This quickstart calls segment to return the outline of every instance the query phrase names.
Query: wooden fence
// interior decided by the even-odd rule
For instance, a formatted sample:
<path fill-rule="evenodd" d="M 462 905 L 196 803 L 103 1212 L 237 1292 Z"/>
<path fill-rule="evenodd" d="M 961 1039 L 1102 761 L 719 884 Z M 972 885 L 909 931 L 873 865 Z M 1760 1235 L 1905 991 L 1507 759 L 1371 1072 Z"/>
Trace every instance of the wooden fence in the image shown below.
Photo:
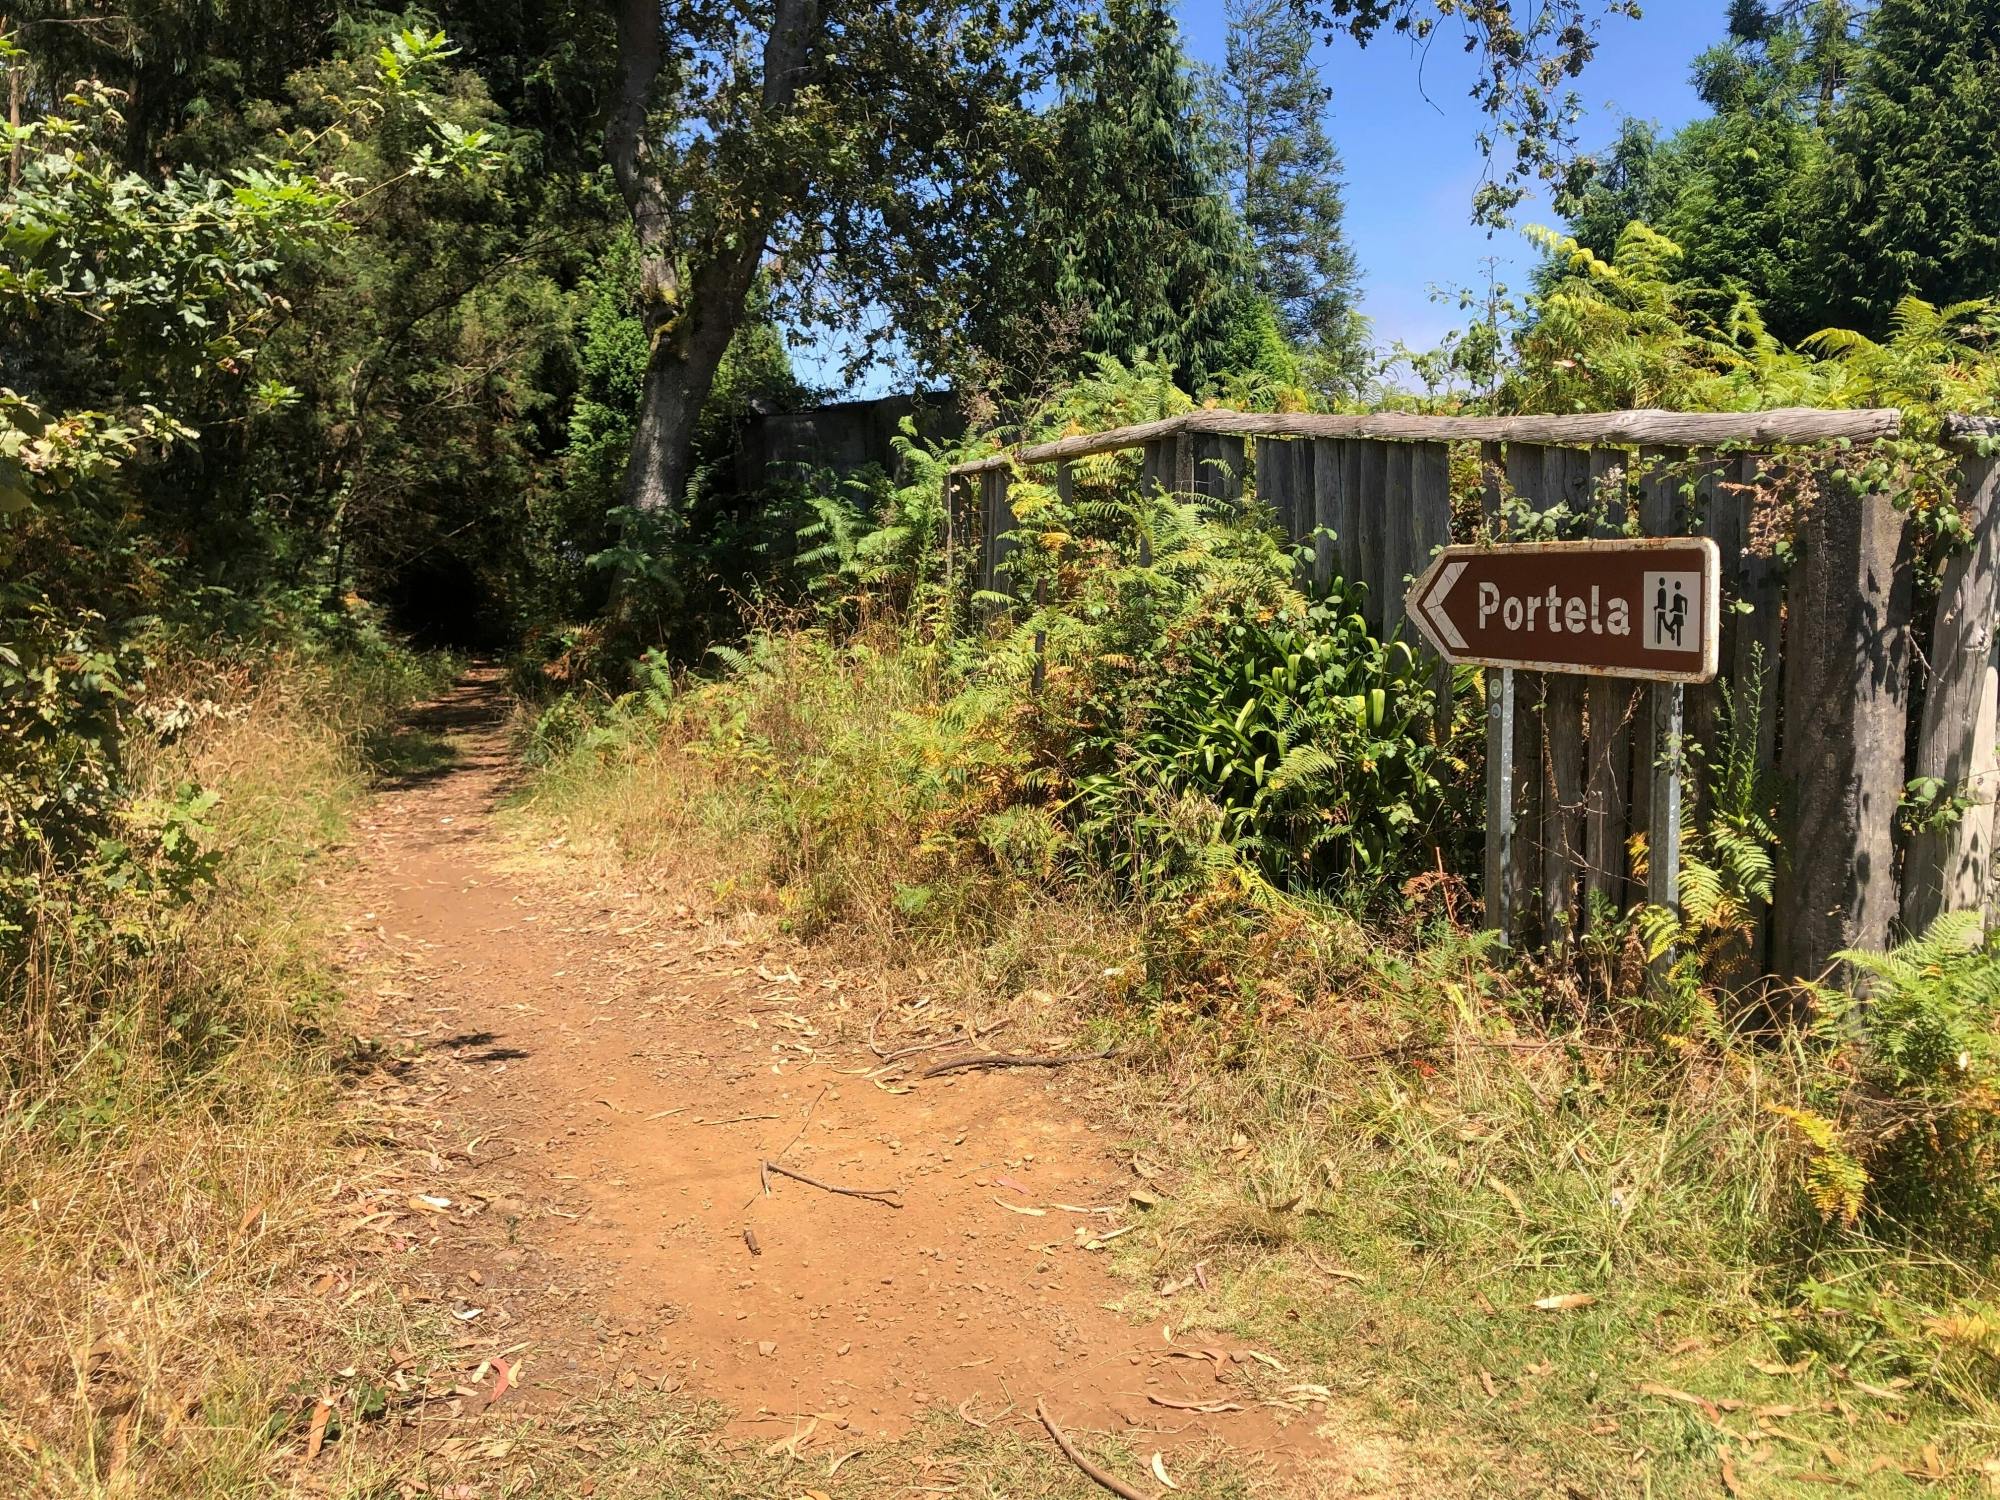
<path fill-rule="evenodd" d="M 1959 500 L 1974 541 L 1949 564 L 1931 617 L 1913 619 L 1917 565 L 1895 498 L 1833 482 L 1807 485 L 1806 498 L 1774 493 L 1772 475 L 1814 474 L 1813 446 L 1897 436 L 1899 412 L 1794 409 L 1735 415 L 1642 411 L 1512 419 L 1205 412 L 1047 443 L 957 466 L 947 480 L 948 565 L 978 589 L 1007 593 L 1014 521 L 1008 498 L 1012 476 L 1049 467 L 1066 487 L 1071 459 L 1139 448 L 1145 488 L 1232 502 L 1250 489 L 1297 542 L 1313 541 L 1316 580 L 1339 576 L 1360 587 L 1370 626 L 1426 649 L 1402 612 L 1405 587 L 1441 544 L 1471 539 L 1474 507 L 1464 485 L 1454 526 L 1453 445 L 1477 445 L 1480 513 L 1491 520 L 1509 494 L 1533 513 L 1596 514 L 1604 531 L 1635 517 L 1644 535 L 1708 534 L 1722 553 L 1724 628 L 1719 682 L 1687 690 L 1570 675 L 1488 672 L 1485 900 L 1488 922 L 1519 943 L 1561 942 L 1587 930 L 1595 912 L 1650 901 L 1677 903 L 1682 783 L 1698 790 L 1728 692 L 1781 792 L 1780 866 L 1770 907 L 1752 912 L 1749 944 L 1732 958 L 1743 974 L 1817 975 L 1842 947 L 1880 947 L 1947 910 L 1988 908 L 1992 889 L 2000 574 L 2000 459 L 1977 456 L 1975 439 L 2000 435 L 1994 422 L 1959 418 L 1950 435 L 1963 452 Z M 1935 778 L 1962 811 L 1898 834 L 1898 812 L 1912 778 Z M 1634 849 L 1653 854 L 1642 879 Z M 1788 537 L 1787 564 L 1772 543 Z"/>

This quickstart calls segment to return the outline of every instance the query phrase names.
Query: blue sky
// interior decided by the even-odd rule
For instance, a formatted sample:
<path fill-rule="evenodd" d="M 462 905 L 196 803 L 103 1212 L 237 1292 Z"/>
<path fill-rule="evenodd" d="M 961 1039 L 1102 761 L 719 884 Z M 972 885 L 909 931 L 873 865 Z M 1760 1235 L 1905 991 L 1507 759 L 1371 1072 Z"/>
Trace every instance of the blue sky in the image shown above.
<path fill-rule="evenodd" d="M 1381 35 L 1365 50 L 1347 41 L 1317 51 L 1323 76 L 1334 90 L 1328 128 L 1346 163 L 1347 228 L 1364 276 L 1363 311 L 1372 319 L 1378 343 L 1430 347 L 1459 320 L 1454 307 L 1430 300 L 1432 286 L 1484 285 L 1486 258 L 1501 257 L 1494 274 L 1517 289 L 1524 285 L 1536 254 L 1518 232 L 1488 233 L 1470 223 L 1470 202 L 1484 165 L 1475 141 L 1483 117 L 1467 93 L 1476 71 L 1453 34 L 1441 34 L 1427 53 L 1406 39 Z M 1726 0 L 1643 0 L 1643 19 L 1604 18 L 1598 53 L 1576 84 L 1585 112 L 1580 137 L 1586 148 L 1610 141 L 1627 114 L 1673 129 L 1702 111 L 1688 78 L 1693 58 L 1724 35 Z M 1222 64 L 1227 27 L 1222 0 L 1186 0 L 1178 9 L 1187 49 L 1199 61 Z M 1521 208 L 1521 223 L 1557 223 L 1545 199 Z"/>
<path fill-rule="evenodd" d="M 1385 34 L 1364 50 L 1347 40 L 1318 50 L 1317 59 L 1333 93 L 1328 129 L 1346 161 L 1347 230 L 1363 271 L 1363 310 L 1373 321 L 1376 341 L 1427 349 L 1460 320 L 1454 306 L 1432 301 L 1431 288 L 1484 285 L 1487 257 L 1499 257 L 1494 275 L 1520 289 L 1536 256 L 1515 230 L 1489 235 L 1470 222 L 1470 202 L 1483 168 L 1475 137 L 1483 119 L 1467 94 L 1475 69 L 1451 34 L 1441 34 L 1427 53 L 1408 40 Z M 1601 24 L 1599 52 L 1576 86 L 1585 111 L 1580 136 L 1586 148 L 1611 141 L 1623 116 L 1649 119 L 1670 130 L 1701 112 L 1688 78 L 1693 57 L 1723 36 L 1727 0 L 1644 0 L 1641 20 L 1607 17 Z M 1187 49 L 1196 60 L 1221 65 L 1227 26 L 1222 0 L 1183 0 L 1178 11 Z M 816 350 L 800 349 L 794 355 L 800 374 L 811 382 L 837 383 L 831 360 Z M 1522 205 L 1520 222 L 1555 223 L 1545 199 Z M 897 388 L 895 377 L 878 374 L 852 390 L 859 397 Z"/>

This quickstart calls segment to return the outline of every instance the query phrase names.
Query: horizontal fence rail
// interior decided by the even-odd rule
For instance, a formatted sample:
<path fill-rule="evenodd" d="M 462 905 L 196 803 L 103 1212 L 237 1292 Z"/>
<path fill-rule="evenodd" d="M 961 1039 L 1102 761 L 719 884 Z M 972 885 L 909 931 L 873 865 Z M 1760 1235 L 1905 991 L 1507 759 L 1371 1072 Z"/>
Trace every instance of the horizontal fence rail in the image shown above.
<path fill-rule="evenodd" d="M 1776 473 L 1818 472 L 1811 447 L 1898 437 L 1899 411 L 1790 409 L 1743 413 L 1619 412 L 1529 417 L 1273 414 L 1210 410 L 1020 448 L 954 466 L 947 478 L 947 557 L 966 556 L 971 585 L 990 596 L 1008 593 L 1015 520 L 1007 492 L 1016 472 L 1050 466 L 1067 494 L 1072 460 L 1138 448 L 1141 490 L 1234 502 L 1251 493 L 1295 543 L 1310 546 L 1314 581 L 1347 580 L 1372 630 L 1427 649 L 1403 618 L 1404 588 L 1439 548 L 1496 522 L 1511 497 L 1516 520 L 1552 511 L 1596 517 L 1594 533 L 1711 536 L 1722 555 L 1723 617 L 1719 680 L 1693 688 L 1551 673 L 1487 671 L 1486 921 L 1521 945 L 1561 945 L 1588 931 L 1597 914 L 1648 902 L 1678 905 L 1681 828 L 1701 832 L 1709 789 L 1702 780 L 1731 708 L 1759 766 L 1781 785 L 1779 872 L 1772 901 L 1757 901 L 1723 960 L 1733 979 L 1818 975 L 1843 947 L 1880 947 L 1948 910 L 1991 909 L 2000 706 L 2000 460 L 1976 451 L 2000 436 L 2000 419 L 1949 418 L 1945 436 L 1965 451 L 1957 500 L 1973 542 L 1948 564 L 1934 613 L 1914 619 L 1916 570 L 1907 517 L 1890 496 L 1826 482 L 1793 515 L 1766 498 Z M 1932 777 L 1964 811 L 1897 833 L 1907 782 Z M 1476 445 L 1479 495 L 1454 494 L 1454 445 Z M 1789 526 L 1789 565 L 1772 543 Z"/>
<path fill-rule="evenodd" d="M 1142 446 L 1183 433 L 1262 437 L 1546 443 L 1568 445 L 1650 444 L 1704 446 L 1738 443 L 1797 444 L 1842 440 L 1859 441 L 1898 436 L 1902 416 L 1896 409 L 1826 410 L 1811 408 L 1785 408 L 1749 413 L 1684 413 L 1655 409 L 1548 416 L 1498 417 L 1453 417 L 1390 413 L 1365 414 L 1249 413 L 1215 409 L 1038 444 L 957 465 L 952 472 L 967 474 L 1019 464 L 1037 465 Z"/>

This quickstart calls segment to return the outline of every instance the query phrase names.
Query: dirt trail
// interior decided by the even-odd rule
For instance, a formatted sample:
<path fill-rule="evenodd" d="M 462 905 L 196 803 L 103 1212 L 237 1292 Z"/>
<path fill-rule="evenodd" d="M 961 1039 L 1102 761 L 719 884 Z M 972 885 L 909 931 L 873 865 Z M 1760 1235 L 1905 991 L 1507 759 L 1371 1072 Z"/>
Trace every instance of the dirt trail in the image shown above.
<path fill-rule="evenodd" d="M 1259 1406 L 1243 1387 L 1260 1370 L 1164 1354 L 1237 1341 L 1132 1324 L 1102 1305 L 1130 1293 L 1081 1242 L 1134 1222 L 1127 1195 L 1138 1183 L 1106 1129 L 1072 1104 L 1077 1070 L 960 1073 L 892 1094 L 861 1074 L 878 1062 L 862 1042 L 878 996 L 734 926 L 630 889 L 573 889 L 589 866 L 522 860 L 490 823 L 514 771 L 500 730 L 505 704 L 495 673 L 477 671 L 422 714 L 418 727 L 451 736 L 460 753 L 450 765 L 387 785 L 357 821 L 352 875 L 336 893 L 348 974 L 392 1060 L 374 1074 L 412 1152 L 405 1192 L 451 1200 L 412 1241 L 414 1280 L 462 1316 L 468 1348 L 526 1347 L 525 1387 L 504 1399 L 528 1406 L 644 1384 L 719 1399 L 734 1413 L 728 1431 L 771 1441 L 819 1417 L 815 1453 L 898 1435 L 931 1408 L 1028 1423 L 1039 1395 L 1074 1429 L 1121 1432 L 1150 1449 L 1215 1438 L 1291 1471 L 1323 1450 L 1312 1417 Z M 781 1176 L 760 1187 L 759 1161 L 775 1159 L 826 1184 L 900 1188 L 900 1208 L 838 1195 Z M 1240 1401 L 1248 1410 L 1204 1415 L 1153 1399 L 1182 1403 Z"/>

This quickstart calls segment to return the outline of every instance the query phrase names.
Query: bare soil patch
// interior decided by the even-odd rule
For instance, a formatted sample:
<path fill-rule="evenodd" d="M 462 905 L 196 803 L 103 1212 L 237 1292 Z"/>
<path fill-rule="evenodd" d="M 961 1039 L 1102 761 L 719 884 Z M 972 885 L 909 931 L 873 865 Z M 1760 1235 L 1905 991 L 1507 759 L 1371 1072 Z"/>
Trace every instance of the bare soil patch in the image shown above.
<path fill-rule="evenodd" d="M 830 969 L 808 949 L 652 892 L 617 888 L 582 860 L 526 859 L 492 821 L 513 775 L 497 673 L 477 670 L 421 715 L 417 728 L 453 738 L 457 758 L 387 785 L 356 821 L 350 872 L 334 890 L 344 969 L 378 1043 L 357 1076 L 396 1125 L 404 1175 L 385 1189 L 406 1296 L 445 1305 L 467 1359 L 488 1366 L 457 1406 L 470 1419 L 503 1388 L 495 1409 L 532 1414 L 639 1390 L 681 1392 L 726 1406 L 721 1438 L 765 1448 L 795 1436 L 798 1453 L 822 1460 L 899 1438 L 938 1413 L 1038 1434 L 1037 1399 L 1073 1434 L 1114 1434 L 1135 1452 L 1225 1445 L 1283 1488 L 1339 1465 L 1323 1405 L 1274 1399 L 1274 1363 L 1206 1330 L 1133 1323 L 1111 1306 L 1133 1290 L 1106 1271 L 1104 1246 L 1144 1216 L 1131 1194 L 1145 1185 L 1088 1095 L 1107 1062 L 919 1074 L 962 1055 L 1066 1052 L 1065 1039 L 1013 1034 L 1002 996 L 986 1018 L 932 1017 L 882 990 L 879 975 Z M 882 1054 L 939 1041 L 887 1072 Z"/>

